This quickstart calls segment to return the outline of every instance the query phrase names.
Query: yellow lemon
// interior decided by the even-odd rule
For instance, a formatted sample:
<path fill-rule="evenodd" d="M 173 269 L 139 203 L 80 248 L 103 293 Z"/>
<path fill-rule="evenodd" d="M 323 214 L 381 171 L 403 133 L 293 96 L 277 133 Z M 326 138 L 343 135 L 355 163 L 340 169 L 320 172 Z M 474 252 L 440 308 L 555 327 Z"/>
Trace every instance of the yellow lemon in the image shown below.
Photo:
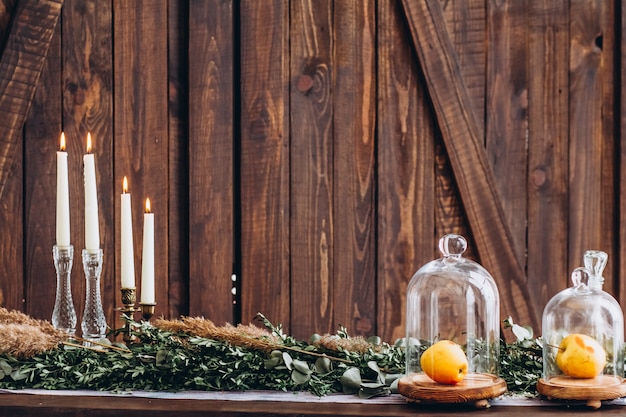
<path fill-rule="evenodd" d="M 455 384 L 463 380 L 468 371 L 468 363 L 467 358 L 461 347 L 455 342 L 448 340 L 442 340 L 435 343 L 424 351 L 420 359 L 420 365 L 425 374 L 437 382 L 445 384 Z"/>
<path fill-rule="evenodd" d="M 562 372 L 567 375 L 576 378 L 593 378 L 601 373 L 606 363 L 606 352 L 598 342 L 592 337 L 582 334 L 573 333 L 564 338 L 561 342 L 556 357 L 556 361 L 557 365 Z"/>

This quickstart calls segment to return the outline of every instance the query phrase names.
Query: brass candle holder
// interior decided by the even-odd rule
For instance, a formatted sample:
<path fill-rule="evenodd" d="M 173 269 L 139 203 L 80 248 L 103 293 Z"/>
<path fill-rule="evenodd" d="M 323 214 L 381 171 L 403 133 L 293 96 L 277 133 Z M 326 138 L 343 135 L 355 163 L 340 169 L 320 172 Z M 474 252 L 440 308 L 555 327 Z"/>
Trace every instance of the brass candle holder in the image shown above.
<path fill-rule="evenodd" d="M 121 298 L 123 307 L 117 309 L 125 316 L 126 320 L 124 328 L 125 329 L 123 339 L 127 343 L 131 343 L 136 341 L 137 337 L 132 334 L 132 327 L 131 322 L 134 318 L 134 313 L 140 310 L 143 321 L 149 321 L 152 316 L 154 315 L 156 303 L 139 303 L 139 308 L 136 307 L 136 288 L 121 288 Z"/>
<path fill-rule="evenodd" d="M 140 308 L 143 320 L 145 321 L 149 321 L 152 316 L 154 315 L 156 303 L 140 303 Z"/>
<path fill-rule="evenodd" d="M 121 288 L 121 298 L 123 307 L 119 309 L 126 318 L 125 331 L 123 338 L 124 342 L 131 343 L 136 340 L 136 336 L 132 335 L 132 328 L 131 321 L 133 318 L 135 312 L 140 310 L 135 307 L 136 299 L 136 288 Z"/>

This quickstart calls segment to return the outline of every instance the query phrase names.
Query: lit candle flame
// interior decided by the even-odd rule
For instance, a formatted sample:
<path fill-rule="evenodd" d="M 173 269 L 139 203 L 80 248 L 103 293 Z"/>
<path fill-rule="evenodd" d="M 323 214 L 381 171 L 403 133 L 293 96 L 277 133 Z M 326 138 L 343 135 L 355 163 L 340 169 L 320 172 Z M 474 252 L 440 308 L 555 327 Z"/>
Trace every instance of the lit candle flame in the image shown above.
<path fill-rule="evenodd" d="M 87 153 L 91 153 L 92 149 L 92 141 L 90 133 L 88 133 L 87 138 Z"/>
<path fill-rule="evenodd" d="M 61 133 L 60 142 L 60 151 L 65 151 L 66 147 L 66 141 L 65 137 L 64 132 Z"/>
<path fill-rule="evenodd" d="M 124 176 L 123 179 L 123 192 L 125 195 L 128 191 L 128 181 L 126 176 Z"/>
<path fill-rule="evenodd" d="M 146 213 L 150 213 L 151 211 L 151 206 L 149 198 L 146 198 L 145 211 Z"/>

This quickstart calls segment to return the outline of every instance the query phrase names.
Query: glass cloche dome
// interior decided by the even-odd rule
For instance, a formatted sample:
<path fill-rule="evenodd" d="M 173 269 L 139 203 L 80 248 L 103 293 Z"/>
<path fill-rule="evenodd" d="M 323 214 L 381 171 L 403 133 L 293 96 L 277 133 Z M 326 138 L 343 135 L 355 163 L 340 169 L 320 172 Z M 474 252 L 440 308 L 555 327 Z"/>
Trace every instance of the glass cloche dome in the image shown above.
<path fill-rule="evenodd" d="M 587 251 L 584 256 L 584 268 L 576 268 L 571 275 L 572 286 L 557 293 L 545 306 L 542 317 L 543 361 L 543 374 L 537 385 L 539 393 L 553 398 L 597 401 L 590 405 L 599 407 L 599 401 L 618 398 L 626 394 L 623 383 L 624 361 L 624 321 L 622 309 L 617 301 L 609 294 L 602 289 L 604 279 L 602 275 L 608 256 L 604 251 Z"/>
<path fill-rule="evenodd" d="M 497 376 L 499 368 L 500 318 L 499 295 L 495 281 L 485 268 L 473 261 L 462 256 L 467 247 L 467 240 L 459 235 L 450 234 L 442 237 L 439 242 L 439 249 L 444 257 L 427 263 L 414 274 L 407 288 L 406 329 L 406 375 L 399 383 L 400 393 L 411 398 L 420 400 L 423 393 L 422 388 L 436 386 L 448 392 L 452 389 L 473 388 L 484 385 L 488 387 L 497 386 L 495 390 L 485 389 L 483 398 L 492 398 L 506 391 L 506 383 Z M 458 369 L 451 370 L 453 374 L 446 377 L 447 367 L 455 364 Z M 447 402 L 462 402 L 455 398 Z"/>

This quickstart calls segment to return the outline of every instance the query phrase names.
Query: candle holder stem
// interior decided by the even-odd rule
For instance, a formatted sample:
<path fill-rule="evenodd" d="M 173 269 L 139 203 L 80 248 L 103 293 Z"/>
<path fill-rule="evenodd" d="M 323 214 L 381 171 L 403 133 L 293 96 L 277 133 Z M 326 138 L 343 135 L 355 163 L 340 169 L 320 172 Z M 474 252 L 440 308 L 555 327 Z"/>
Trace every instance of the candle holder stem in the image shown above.
<path fill-rule="evenodd" d="M 72 297 L 71 288 L 71 272 L 73 264 L 74 249 L 72 245 L 65 247 L 60 247 L 54 244 L 53 249 L 53 257 L 57 278 L 56 296 L 55 303 L 52 315 L 52 323 L 55 328 L 66 332 L 70 336 L 74 336 L 76 329 L 77 317 Z"/>
<path fill-rule="evenodd" d="M 102 305 L 100 286 L 100 279 L 102 268 L 102 263 L 103 253 L 102 248 L 95 252 L 90 252 L 83 248 L 82 257 L 86 280 L 86 293 L 85 306 L 81 326 L 83 339 L 96 341 L 106 337 L 106 320 Z"/>

